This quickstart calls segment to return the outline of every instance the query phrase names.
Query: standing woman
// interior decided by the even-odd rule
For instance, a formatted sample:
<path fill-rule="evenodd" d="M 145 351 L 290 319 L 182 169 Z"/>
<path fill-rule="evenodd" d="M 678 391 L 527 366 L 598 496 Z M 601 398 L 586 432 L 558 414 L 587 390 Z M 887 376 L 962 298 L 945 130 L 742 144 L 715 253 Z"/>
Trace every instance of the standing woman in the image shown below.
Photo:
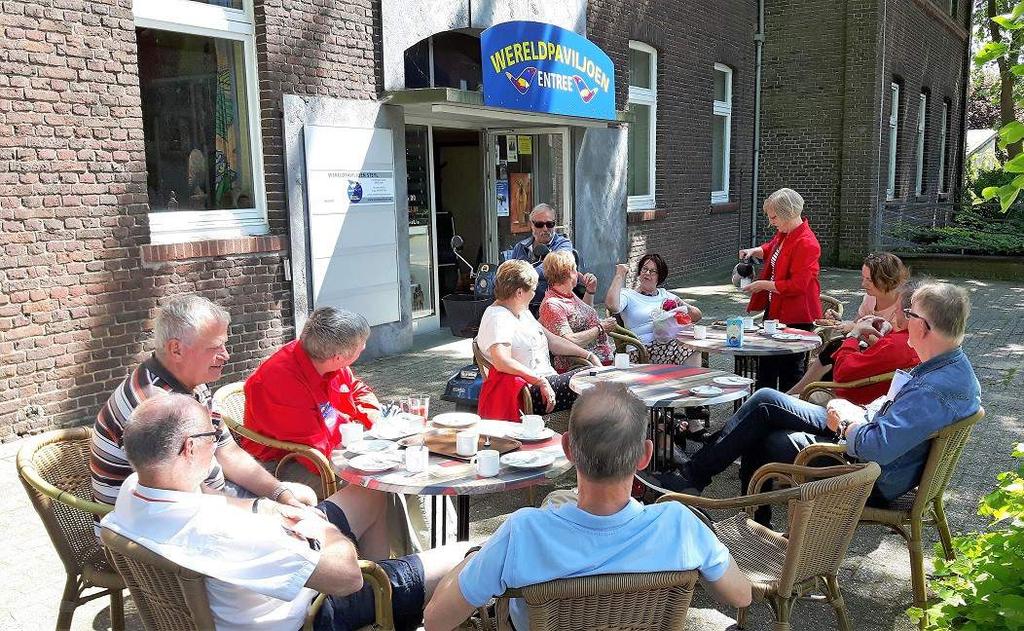
<path fill-rule="evenodd" d="M 814 320 L 821 317 L 819 274 L 820 245 L 807 220 L 802 218 L 803 198 L 792 189 L 782 188 L 773 193 L 765 200 L 763 208 L 769 222 L 777 231 L 772 239 L 759 247 L 739 251 L 739 258 L 755 257 L 765 260 L 759 279 L 741 289 L 751 295 L 747 312 L 765 311 L 765 319 L 776 319 L 790 327 L 812 330 Z M 799 381 L 806 367 L 805 355 L 796 354 L 774 357 L 759 357 L 756 388 L 769 387 L 786 391 Z"/>

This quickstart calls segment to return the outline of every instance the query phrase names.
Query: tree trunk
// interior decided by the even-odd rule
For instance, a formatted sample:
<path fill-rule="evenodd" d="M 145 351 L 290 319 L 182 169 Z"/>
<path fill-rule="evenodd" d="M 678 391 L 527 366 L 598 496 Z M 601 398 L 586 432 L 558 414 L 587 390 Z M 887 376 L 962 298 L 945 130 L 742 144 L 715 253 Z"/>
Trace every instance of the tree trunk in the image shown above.
<path fill-rule="evenodd" d="M 1014 90 L 1017 77 L 1009 69 L 1013 65 L 1006 54 L 997 59 L 997 63 L 1000 79 L 999 105 L 1000 113 L 1000 126 L 1006 125 L 1016 120 L 1016 105 L 1014 99 Z M 987 0 L 987 8 L 988 26 L 992 42 L 1002 42 L 1002 28 L 991 19 L 1001 14 L 995 0 Z M 1020 141 L 1007 146 L 1007 158 L 1012 159 L 1021 153 L 1022 145 Z M 1012 45 L 1012 34 L 1006 43 Z M 1009 53 L 1017 55 L 1013 52 Z"/>

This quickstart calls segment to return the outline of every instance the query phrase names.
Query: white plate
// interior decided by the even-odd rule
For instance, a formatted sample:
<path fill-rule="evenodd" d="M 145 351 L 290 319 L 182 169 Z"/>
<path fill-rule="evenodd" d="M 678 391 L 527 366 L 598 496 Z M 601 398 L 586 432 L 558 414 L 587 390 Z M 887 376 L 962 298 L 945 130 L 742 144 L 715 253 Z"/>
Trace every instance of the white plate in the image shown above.
<path fill-rule="evenodd" d="M 377 473 L 389 470 L 399 465 L 402 459 L 398 454 L 392 453 L 367 453 L 355 457 L 349 460 L 348 464 L 351 468 L 368 473 Z"/>
<path fill-rule="evenodd" d="M 357 454 L 380 453 L 393 451 L 397 449 L 398 445 L 394 442 L 387 440 L 364 439 L 356 442 L 345 448 L 350 452 Z"/>
<path fill-rule="evenodd" d="M 547 440 L 555 435 L 555 431 L 549 427 L 545 427 L 542 431 L 537 434 L 527 434 L 522 427 L 517 427 L 506 432 L 506 436 L 524 442 L 537 442 Z"/>
<path fill-rule="evenodd" d="M 745 386 L 753 383 L 753 380 L 748 378 L 736 376 L 722 376 L 712 379 L 713 383 L 723 386 L 732 387 L 741 386 Z"/>
<path fill-rule="evenodd" d="M 438 415 L 431 420 L 436 425 L 444 427 L 460 428 L 469 426 L 475 424 L 480 421 L 480 417 L 476 414 L 463 412 L 451 412 Z"/>
<path fill-rule="evenodd" d="M 802 335 L 798 334 L 788 333 L 776 333 L 776 334 L 769 336 L 773 339 L 779 341 L 802 341 L 807 340 L 809 336 Z"/>
<path fill-rule="evenodd" d="M 500 461 L 502 464 L 519 469 L 531 469 L 547 467 L 554 463 L 557 458 L 555 454 L 551 453 L 535 451 L 516 451 L 501 456 Z"/>
<path fill-rule="evenodd" d="M 397 440 L 414 434 L 421 433 L 425 428 L 425 423 L 421 417 L 402 412 L 389 417 L 384 418 L 374 424 L 373 428 L 366 433 L 370 436 L 387 440 Z"/>
<path fill-rule="evenodd" d="M 699 397 L 711 397 L 720 395 L 725 393 L 722 389 L 715 386 L 698 386 L 690 389 L 690 394 Z"/>
<path fill-rule="evenodd" d="M 715 329 L 723 330 L 727 329 L 727 324 L 719 323 L 714 323 L 709 326 Z M 743 328 L 745 333 L 756 333 L 759 329 L 758 325 L 753 325 L 755 326 Z"/>

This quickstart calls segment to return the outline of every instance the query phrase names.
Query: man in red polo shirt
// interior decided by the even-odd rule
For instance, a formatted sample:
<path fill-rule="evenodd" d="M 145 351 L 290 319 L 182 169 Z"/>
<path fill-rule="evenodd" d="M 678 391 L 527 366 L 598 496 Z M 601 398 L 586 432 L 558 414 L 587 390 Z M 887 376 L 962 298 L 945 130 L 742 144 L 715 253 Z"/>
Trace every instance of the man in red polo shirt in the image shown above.
<path fill-rule="evenodd" d="M 315 309 L 305 324 L 299 339 L 286 345 L 265 361 L 247 380 L 244 387 L 246 397 L 245 424 L 254 431 L 271 438 L 313 446 L 327 457 L 341 443 L 340 428 L 344 423 L 359 422 L 369 429 L 380 414 L 380 402 L 367 385 L 353 375 L 350 367 L 364 350 L 370 329 L 364 316 L 332 307 Z M 302 459 L 288 461 L 280 471 L 281 478 L 302 482 L 317 490 L 322 488 L 314 467 Z M 243 439 L 243 447 L 271 470 L 286 452 Z"/>

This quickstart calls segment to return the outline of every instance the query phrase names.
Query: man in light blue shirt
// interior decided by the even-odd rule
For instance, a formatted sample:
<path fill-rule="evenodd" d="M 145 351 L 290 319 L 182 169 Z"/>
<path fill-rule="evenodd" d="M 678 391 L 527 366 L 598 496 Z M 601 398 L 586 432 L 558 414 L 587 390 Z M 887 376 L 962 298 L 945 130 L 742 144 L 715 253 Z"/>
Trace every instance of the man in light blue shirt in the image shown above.
<path fill-rule="evenodd" d="M 630 497 L 633 473 L 649 464 L 653 451 L 653 441 L 646 439 L 648 416 L 645 406 L 623 384 L 607 383 L 594 386 L 579 397 L 571 412 L 569 430 L 562 438 L 566 456 L 576 465 L 579 489 L 577 501 L 540 509 L 528 508 L 515 511 L 477 553 L 463 562 L 441 581 L 424 614 L 427 631 L 452 629 L 495 596 L 513 588 L 563 578 L 614 573 L 640 573 L 697 569 L 712 595 L 726 605 L 745 608 L 751 601 L 751 585 L 710 529 L 683 505 L 671 502 L 645 507 Z M 512 599 L 510 609 L 513 622 L 518 631 L 528 630 L 526 607 L 519 599 Z"/>

